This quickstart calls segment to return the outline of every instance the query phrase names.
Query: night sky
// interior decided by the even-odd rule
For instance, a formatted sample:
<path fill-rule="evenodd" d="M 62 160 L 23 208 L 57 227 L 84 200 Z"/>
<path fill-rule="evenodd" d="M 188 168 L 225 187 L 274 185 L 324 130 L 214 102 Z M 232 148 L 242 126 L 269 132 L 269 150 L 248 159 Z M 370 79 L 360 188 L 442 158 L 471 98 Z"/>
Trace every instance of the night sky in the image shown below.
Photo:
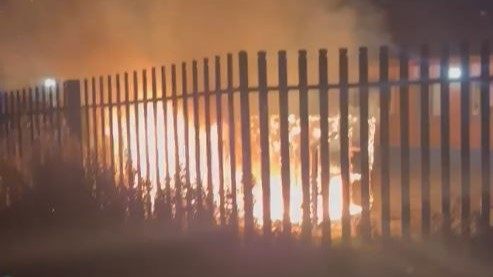
<path fill-rule="evenodd" d="M 387 28 L 393 40 L 397 44 L 414 45 L 422 43 L 437 44 L 448 43 L 456 43 L 465 40 L 474 40 L 474 41 L 493 38 L 493 1 L 489 0 L 414 0 L 410 1 L 402 0 L 372 0 L 385 14 Z"/>

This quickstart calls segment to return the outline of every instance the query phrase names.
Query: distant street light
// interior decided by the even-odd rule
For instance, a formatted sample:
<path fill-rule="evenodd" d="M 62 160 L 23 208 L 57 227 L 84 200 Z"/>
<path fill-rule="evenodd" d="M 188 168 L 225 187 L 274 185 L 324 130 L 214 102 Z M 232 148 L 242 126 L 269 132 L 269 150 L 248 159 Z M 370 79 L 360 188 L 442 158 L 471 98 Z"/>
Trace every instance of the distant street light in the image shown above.
<path fill-rule="evenodd" d="M 43 84 L 46 89 L 51 89 L 55 88 L 57 83 L 55 79 L 52 78 L 48 78 L 44 80 Z"/>
<path fill-rule="evenodd" d="M 448 75 L 449 79 L 460 79 L 462 76 L 462 71 L 460 67 L 450 67 L 448 71 Z"/>

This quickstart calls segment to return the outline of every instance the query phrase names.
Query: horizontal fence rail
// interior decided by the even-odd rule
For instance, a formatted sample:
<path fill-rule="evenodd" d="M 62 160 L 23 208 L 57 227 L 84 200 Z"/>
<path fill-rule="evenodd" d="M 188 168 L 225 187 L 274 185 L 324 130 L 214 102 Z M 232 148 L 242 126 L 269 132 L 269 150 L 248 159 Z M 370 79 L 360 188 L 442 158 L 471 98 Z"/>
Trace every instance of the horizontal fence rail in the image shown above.
<path fill-rule="evenodd" d="M 483 42 L 477 56 L 466 43 L 456 49 L 446 46 L 437 53 L 425 45 L 413 53 L 404 47 L 395 53 L 382 46 L 376 56 L 366 48 L 360 48 L 356 59 L 345 49 L 340 49 L 338 57 L 331 57 L 325 48 L 314 54 L 301 49 L 292 61 L 284 50 L 275 56 L 262 51 L 252 58 L 247 52 L 194 62 L 66 82 L 52 87 L 41 86 L 0 93 L 1 154 L 6 161 L 14 159 L 20 168 L 34 155 L 35 149 L 53 141 L 61 151 L 71 136 L 79 142 L 81 159 L 86 168 L 93 166 L 105 168 L 112 172 L 116 186 L 138 187 L 138 197 L 153 199 L 145 217 L 150 219 L 164 218 L 179 229 L 206 224 L 228 226 L 250 239 L 257 233 L 269 238 L 276 234 L 288 237 L 298 233 L 303 240 L 319 238 L 328 245 L 335 237 L 347 242 L 358 236 L 366 241 L 377 238 L 428 236 L 434 233 L 470 235 L 491 228 L 491 143 L 491 55 L 489 43 Z"/>

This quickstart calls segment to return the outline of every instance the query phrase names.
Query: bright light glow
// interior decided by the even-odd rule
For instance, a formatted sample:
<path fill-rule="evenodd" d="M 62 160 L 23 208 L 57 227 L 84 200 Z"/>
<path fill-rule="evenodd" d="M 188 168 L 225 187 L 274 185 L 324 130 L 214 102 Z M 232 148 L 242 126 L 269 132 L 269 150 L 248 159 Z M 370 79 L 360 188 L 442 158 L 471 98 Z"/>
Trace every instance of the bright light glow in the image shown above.
<path fill-rule="evenodd" d="M 458 79 L 462 77 L 462 72 L 461 68 L 457 67 L 450 67 L 448 71 L 448 72 L 449 79 Z"/>
<path fill-rule="evenodd" d="M 51 78 L 46 78 L 48 79 L 45 79 L 43 83 L 44 87 L 48 89 L 53 88 L 55 88 L 57 83 L 55 79 Z"/>
<path fill-rule="evenodd" d="M 342 177 L 339 175 L 331 178 L 329 186 L 329 216 L 331 220 L 338 221 L 342 219 L 343 211 L 343 190 Z M 362 213 L 362 207 L 351 202 L 349 204 L 349 214 L 353 216 Z M 353 182 L 361 179 L 361 176 L 358 174 L 351 174 L 351 181 Z"/>
<path fill-rule="evenodd" d="M 198 162 L 202 174 L 197 177 L 195 169 L 196 162 L 195 149 L 195 128 L 192 121 L 186 124 L 180 106 L 177 112 L 177 129 L 179 144 L 175 151 L 175 145 L 172 102 L 167 104 L 168 115 L 164 116 L 162 102 L 157 105 L 157 121 L 155 126 L 154 117 L 154 106 L 149 102 L 148 109 L 148 129 L 146 134 L 145 125 L 144 104 L 140 104 L 138 116 L 134 107 L 129 108 L 129 115 L 131 130 L 130 138 L 119 137 L 117 121 L 113 120 L 113 126 L 104 129 L 104 137 L 108 140 L 108 135 L 113 127 L 114 146 L 119 147 L 119 140 L 123 139 L 121 145 L 125 151 L 130 149 L 132 166 L 137 170 L 139 158 L 143 178 L 149 178 L 152 184 L 151 196 L 155 196 L 158 183 L 163 184 L 166 176 L 165 167 L 172 179 L 170 186 L 174 190 L 175 165 L 185 166 L 185 152 L 184 131 L 188 127 L 189 137 L 189 150 L 190 178 L 192 188 L 196 188 L 196 182 L 199 177 L 205 190 L 208 186 L 207 182 L 206 135 L 205 121 L 200 120 L 198 134 L 199 138 L 200 158 Z M 289 115 L 290 164 L 292 168 L 290 178 L 290 219 L 293 224 L 298 225 L 302 223 L 303 215 L 302 205 L 303 201 L 302 184 L 299 173 L 300 169 L 299 153 L 300 149 L 300 132 L 299 119 L 294 115 Z M 269 137 L 271 148 L 270 158 L 271 220 L 279 222 L 283 220 L 284 212 L 284 205 L 282 197 L 282 188 L 280 158 L 280 131 L 279 118 L 271 116 L 271 125 L 269 129 Z M 343 194 L 343 186 L 340 171 L 336 166 L 332 166 L 331 171 L 332 176 L 329 182 L 329 217 L 334 223 L 342 220 Z M 219 205 L 219 167 L 218 163 L 220 155 L 217 146 L 221 139 L 227 144 L 228 125 L 223 122 L 223 139 L 217 136 L 218 125 L 211 121 L 211 156 L 213 193 L 215 205 Z M 254 204 L 253 213 L 255 220 L 260 227 L 263 222 L 263 192 L 259 176 L 261 176 L 260 151 L 252 151 L 252 172 L 256 180 L 252 190 Z M 236 158 L 236 163 L 237 202 L 240 217 L 244 217 L 242 181 L 242 168 L 241 159 Z M 223 145 L 224 177 L 224 187 L 227 192 L 231 192 L 230 175 L 230 159 L 228 151 L 230 145 Z M 321 135 L 318 116 L 310 124 L 310 145 L 317 147 L 320 142 Z M 371 170 L 373 166 L 375 126 L 376 120 L 372 117 L 369 121 L 369 165 Z M 323 221 L 322 194 L 318 191 L 316 207 L 310 206 L 311 217 L 319 223 Z M 329 138 L 333 140 L 339 137 L 339 116 L 328 117 L 329 125 Z M 353 201 L 352 196 L 349 205 L 349 215 L 356 216 L 362 213 L 362 207 Z M 119 167 L 118 147 L 113 157 L 118 173 L 125 169 Z M 252 143 L 259 144 L 259 133 L 252 130 Z M 350 142 L 353 133 L 352 129 L 357 122 L 352 116 L 349 130 Z M 355 173 L 350 173 L 351 183 L 359 180 L 361 176 Z M 241 142 L 234 145 L 237 153 L 241 153 Z M 252 124 L 258 126 L 259 117 L 252 117 Z M 313 180 L 320 190 L 320 175 Z M 164 124 L 166 120 L 168 128 L 167 137 L 164 136 Z M 148 150 L 150 168 L 146 168 L 146 154 Z M 113 116 L 118 117 L 118 110 L 114 107 Z M 351 196 L 360 192 L 350 189 Z M 126 123 L 124 119 L 122 129 L 126 131 Z M 185 199 L 186 191 L 182 191 L 182 199 Z M 161 165 L 156 170 L 156 160 Z M 168 151 L 166 159 L 165 155 L 165 147 Z M 370 196 L 370 206 L 374 200 Z M 106 120 L 110 117 L 106 114 Z M 178 156 L 174 155 L 177 150 Z"/>

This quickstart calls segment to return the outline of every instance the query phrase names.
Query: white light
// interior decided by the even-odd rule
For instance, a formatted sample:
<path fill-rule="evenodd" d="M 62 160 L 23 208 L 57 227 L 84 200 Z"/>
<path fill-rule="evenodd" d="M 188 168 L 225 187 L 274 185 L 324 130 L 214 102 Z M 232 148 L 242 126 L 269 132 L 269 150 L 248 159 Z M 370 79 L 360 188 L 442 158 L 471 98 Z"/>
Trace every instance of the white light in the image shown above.
<path fill-rule="evenodd" d="M 462 77 L 462 72 L 461 68 L 457 67 L 450 67 L 448 71 L 448 75 L 449 79 L 458 79 Z"/>
<path fill-rule="evenodd" d="M 48 79 L 45 79 L 43 83 L 45 88 L 49 89 L 51 88 L 55 88 L 57 83 L 55 79 L 51 78 L 46 78 Z"/>

